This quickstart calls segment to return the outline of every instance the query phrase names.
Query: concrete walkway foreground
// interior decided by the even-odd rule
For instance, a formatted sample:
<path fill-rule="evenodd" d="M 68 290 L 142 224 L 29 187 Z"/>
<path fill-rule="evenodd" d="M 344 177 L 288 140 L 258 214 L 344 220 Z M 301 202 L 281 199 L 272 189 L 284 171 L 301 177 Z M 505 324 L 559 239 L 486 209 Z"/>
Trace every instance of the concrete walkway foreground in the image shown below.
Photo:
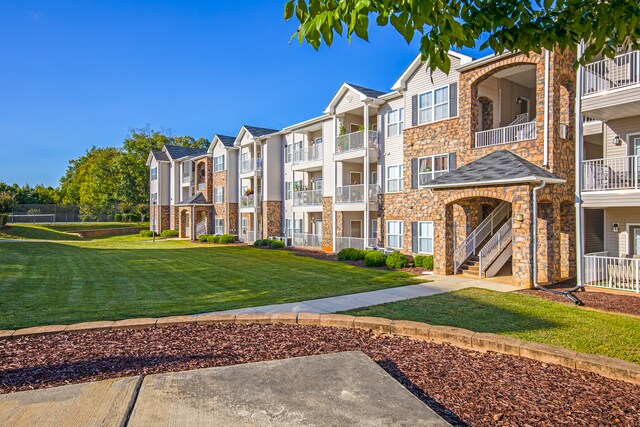
<path fill-rule="evenodd" d="M 364 354 L 360 352 L 340 353 L 162 374 L 150 375 L 140 382 L 140 376 L 0 395 L 0 425 L 22 426 L 159 426 L 338 426 L 416 426 L 447 427 L 447 423 Z"/>
<path fill-rule="evenodd" d="M 414 298 L 429 296 L 471 287 L 476 288 L 488 289 L 501 292 L 509 292 L 519 289 L 514 286 L 490 280 L 458 276 L 423 275 L 424 280 L 432 280 L 431 282 L 394 288 L 304 301 L 292 303 L 278 304 L 222 311 L 214 313 L 243 314 L 267 314 L 301 312 L 321 314 L 338 312 Z"/>

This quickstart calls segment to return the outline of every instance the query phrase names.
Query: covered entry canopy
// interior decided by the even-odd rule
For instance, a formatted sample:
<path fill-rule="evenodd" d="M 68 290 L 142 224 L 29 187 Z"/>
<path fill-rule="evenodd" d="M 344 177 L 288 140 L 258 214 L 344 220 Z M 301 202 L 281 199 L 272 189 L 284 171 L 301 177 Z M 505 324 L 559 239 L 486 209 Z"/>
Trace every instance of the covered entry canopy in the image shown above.
<path fill-rule="evenodd" d="M 549 184 L 565 183 L 567 181 L 550 172 L 522 158 L 507 150 L 498 150 L 441 176 L 433 180 L 424 187 L 429 188 L 444 188 L 472 186 L 537 182 L 543 181 Z"/>

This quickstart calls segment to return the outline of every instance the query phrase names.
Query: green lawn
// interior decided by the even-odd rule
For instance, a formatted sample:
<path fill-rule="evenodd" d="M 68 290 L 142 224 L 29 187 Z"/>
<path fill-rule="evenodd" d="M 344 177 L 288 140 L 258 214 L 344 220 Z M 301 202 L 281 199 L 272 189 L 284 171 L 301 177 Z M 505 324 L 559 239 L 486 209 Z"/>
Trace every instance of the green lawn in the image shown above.
<path fill-rule="evenodd" d="M 415 283 L 414 279 L 406 273 L 360 268 L 341 263 L 296 256 L 290 251 L 265 250 L 242 246 L 208 245 L 175 240 L 153 242 L 136 236 L 121 236 L 90 241 L 42 242 L 0 242 L 0 329 L 94 320 L 196 313 L 305 300 L 387 288 Z"/>
<path fill-rule="evenodd" d="M 434 324 L 460 327 L 479 332 L 487 332 L 510 336 L 525 340 L 562 346 L 581 352 L 603 355 L 640 363 L 640 319 L 628 316 L 591 311 L 551 301 L 533 296 L 516 293 L 503 293 L 479 289 L 464 289 L 455 292 L 397 302 L 350 311 L 349 314 L 418 321 Z"/>
<path fill-rule="evenodd" d="M 77 241 L 84 240 L 80 237 L 72 234 L 68 234 L 68 232 L 101 229 L 131 227 L 148 227 L 149 223 L 131 223 L 109 222 L 87 222 L 83 223 L 61 223 L 46 225 L 31 225 L 23 224 L 11 225 L 4 228 L 0 229 L 0 239 L 25 239 L 54 240 L 58 241 L 65 240 L 72 240 Z"/>

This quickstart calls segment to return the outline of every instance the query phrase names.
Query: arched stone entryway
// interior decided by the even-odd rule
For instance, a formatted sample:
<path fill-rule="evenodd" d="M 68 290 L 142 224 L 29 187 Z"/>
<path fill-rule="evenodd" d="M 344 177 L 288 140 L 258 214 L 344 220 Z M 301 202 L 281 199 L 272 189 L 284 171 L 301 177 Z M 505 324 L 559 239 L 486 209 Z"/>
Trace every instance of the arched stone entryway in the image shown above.
<path fill-rule="evenodd" d="M 180 222 L 179 220 L 180 225 L 179 234 L 181 238 L 190 238 L 190 208 L 182 208 L 180 211 Z"/>

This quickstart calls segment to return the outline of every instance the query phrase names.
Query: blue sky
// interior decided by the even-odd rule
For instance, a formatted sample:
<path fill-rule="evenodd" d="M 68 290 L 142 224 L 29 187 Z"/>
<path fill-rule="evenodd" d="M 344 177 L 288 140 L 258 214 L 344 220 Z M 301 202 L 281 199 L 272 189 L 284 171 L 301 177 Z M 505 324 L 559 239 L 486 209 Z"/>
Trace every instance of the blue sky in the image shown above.
<path fill-rule="evenodd" d="M 214 133 L 235 135 L 242 124 L 279 128 L 319 115 L 344 80 L 386 91 L 417 53 L 417 43 L 408 46 L 392 28 L 372 28 L 370 44 L 356 39 L 351 45 L 344 39 L 337 39 L 332 47 L 314 51 L 310 46 L 288 41 L 297 25 L 282 20 L 284 0 L 242 1 L 52 1 L 4 1 L 0 5 L 0 181 L 35 184 L 56 185 L 66 169 L 69 160 L 83 154 L 91 146 L 119 146 L 131 127 L 167 128 L 177 134 L 211 138 Z"/>

